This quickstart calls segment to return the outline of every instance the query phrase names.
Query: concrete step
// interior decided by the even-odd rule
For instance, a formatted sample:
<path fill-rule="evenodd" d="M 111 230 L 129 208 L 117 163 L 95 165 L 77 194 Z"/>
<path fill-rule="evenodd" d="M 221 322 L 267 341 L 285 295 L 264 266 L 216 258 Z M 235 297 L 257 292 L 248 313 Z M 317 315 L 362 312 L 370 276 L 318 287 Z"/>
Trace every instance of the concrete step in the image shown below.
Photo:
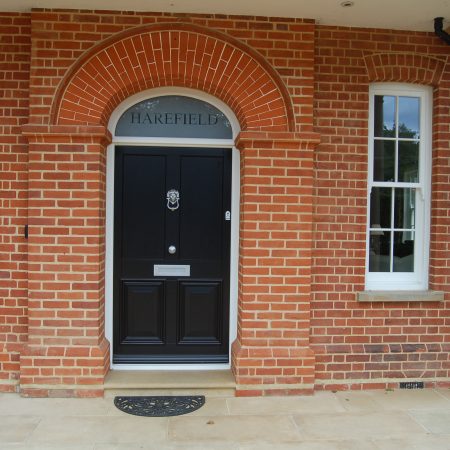
<path fill-rule="evenodd" d="M 235 391 L 235 382 L 234 377 L 230 370 L 196 371 L 125 371 L 111 370 L 108 375 L 105 381 L 105 397 L 110 398 L 119 395 L 205 395 L 211 397 L 233 396 Z"/>

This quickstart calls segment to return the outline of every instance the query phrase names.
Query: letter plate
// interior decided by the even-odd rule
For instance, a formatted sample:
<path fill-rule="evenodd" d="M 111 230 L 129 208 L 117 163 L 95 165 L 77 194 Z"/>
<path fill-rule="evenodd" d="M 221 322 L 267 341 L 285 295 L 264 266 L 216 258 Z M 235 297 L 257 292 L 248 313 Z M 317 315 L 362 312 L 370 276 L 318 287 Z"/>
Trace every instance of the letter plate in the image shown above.
<path fill-rule="evenodd" d="M 154 276 L 183 276 L 190 277 L 190 265 L 154 265 Z"/>

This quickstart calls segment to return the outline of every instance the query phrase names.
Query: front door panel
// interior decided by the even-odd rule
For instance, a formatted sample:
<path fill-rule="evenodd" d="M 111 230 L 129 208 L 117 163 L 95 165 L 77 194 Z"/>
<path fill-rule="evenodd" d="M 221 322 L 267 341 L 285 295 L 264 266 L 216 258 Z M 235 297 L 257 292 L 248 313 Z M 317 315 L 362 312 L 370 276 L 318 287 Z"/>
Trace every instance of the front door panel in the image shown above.
<path fill-rule="evenodd" d="M 200 149 L 133 147 L 118 146 L 116 150 L 115 168 L 114 259 L 114 329 L 113 362 L 118 363 L 193 363 L 228 362 L 230 231 L 230 221 L 225 218 L 226 211 L 230 211 L 231 195 L 231 149 Z M 168 190 L 179 191 L 179 202 L 169 202 L 166 197 Z"/>

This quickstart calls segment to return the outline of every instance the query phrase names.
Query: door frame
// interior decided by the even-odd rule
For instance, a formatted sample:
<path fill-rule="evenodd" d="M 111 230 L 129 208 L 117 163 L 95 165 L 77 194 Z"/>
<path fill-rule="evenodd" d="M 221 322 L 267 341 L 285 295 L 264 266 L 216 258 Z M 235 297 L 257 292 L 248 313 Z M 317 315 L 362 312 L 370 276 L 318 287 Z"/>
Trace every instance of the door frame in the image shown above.
<path fill-rule="evenodd" d="M 112 113 L 108 125 L 108 129 L 113 136 L 112 143 L 107 147 L 106 164 L 106 218 L 105 253 L 105 336 L 110 344 L 110 368 L 116 370 L 222 370 L 231 368 L 231 345 L 237 337 L 238 291 L 239 233 L 240 193 L 240 154 L 234 142 L 240 130 L 239 122 L 231 109 L 224 103 L 218 99 L 203 92 L 186 88 L 164 87 L 143 91 L 128 98 L 119 105 Z M 230 303 L 229 328 L 229 349 L 230 363 L 224 364 L 113 364 L 112 360 L 113 352 L 113 281 L 114 232 L 114 173 L 115 145 L 141 146 L 192 147 L 201 148 L 214 147 L 231 149 L 232 153 L 231 208 L 230 267 L 230 286 L 229 299 Z M 208 102 L 225 114 L 231 125 L 233 139 L 172 138 L 130 137 L 117 137 L 113 135 L 117 122 L 121 116 L 128 108 L 141 101 L 164 95 L 183 95 Z"/>

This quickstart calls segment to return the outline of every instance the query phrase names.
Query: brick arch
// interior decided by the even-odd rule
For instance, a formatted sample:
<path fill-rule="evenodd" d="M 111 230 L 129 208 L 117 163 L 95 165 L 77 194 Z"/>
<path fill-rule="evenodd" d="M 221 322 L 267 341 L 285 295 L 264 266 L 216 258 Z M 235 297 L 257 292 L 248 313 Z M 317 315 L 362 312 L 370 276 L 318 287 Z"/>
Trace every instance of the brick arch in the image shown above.
<path fill-rule="evenodd" d="M 65 77 L 58 90 L 51 116 L 51 123 L 63 125 L 70 124 L 86 125 L 99 124 L 105 125 L 114 108 L 129 96 L 146 89 L 165 86 L 188 87 L 206 92 L 224 101 L 235 113 L 243 130 L 294 131 L 294 116 L 288 92 L 280 77 L 261 55 L 234 39 L 224 34 L 191 24 L 169 23 L 141 27 L 129 30 L 114 36 L 95 47 L 85 54 Z"/>
<path fill-rule="evenodd" d="M 374 82 L 404 82 L 435 86 L 438 85 L 445 66 L 445 61 L 424 55 L 410 54 L 373 54 L 364 57 L 368 73 L 369 81 Z"/>

